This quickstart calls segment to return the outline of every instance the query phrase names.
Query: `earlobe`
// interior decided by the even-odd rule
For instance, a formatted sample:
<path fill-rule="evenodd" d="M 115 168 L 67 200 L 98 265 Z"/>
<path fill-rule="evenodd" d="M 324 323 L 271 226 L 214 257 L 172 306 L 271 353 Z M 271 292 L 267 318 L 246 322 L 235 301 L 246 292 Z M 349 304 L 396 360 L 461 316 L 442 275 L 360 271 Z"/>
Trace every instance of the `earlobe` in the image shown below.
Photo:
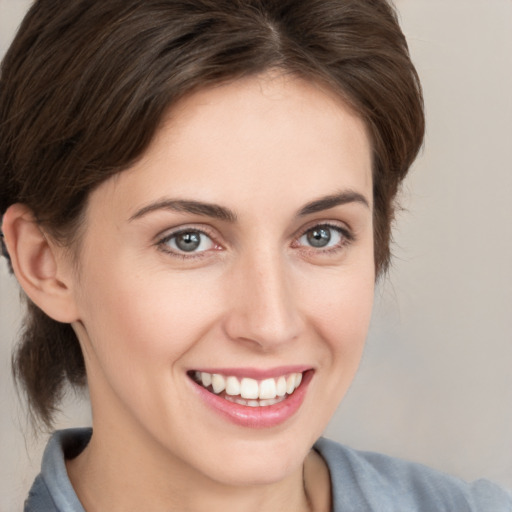
<path fill-rule="evenodd" d="M 9 207 L 3 217 L 2 229 L 14 272 L 20 285 L 31 300 L 50 317 L 59 322 L 70 323 L 78 319 L 72 288 L 72 280 L 71 265 L 67 264 L 63 255 L 64 249 L 58 246 L 48 238 L 36 221 L 32 212 L 27 206 L 18 203 Z"/>

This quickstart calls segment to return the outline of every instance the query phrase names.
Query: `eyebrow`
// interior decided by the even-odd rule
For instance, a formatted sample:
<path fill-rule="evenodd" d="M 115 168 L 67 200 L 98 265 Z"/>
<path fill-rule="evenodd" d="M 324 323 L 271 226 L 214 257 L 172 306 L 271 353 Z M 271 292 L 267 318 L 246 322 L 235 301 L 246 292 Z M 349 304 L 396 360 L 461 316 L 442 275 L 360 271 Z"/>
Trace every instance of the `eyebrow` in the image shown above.
<path fill-rule="evenodd" d="M 304 216 L 322 211 L 346 204 L 355 202 L 362 204 L 368 208 L 370 208 L 369 201 L 361 194 L 357 192 L 348 190 L 336 194 L 323 197 L 306 204 L 299 212 L 298 216 Z"/>
<path fill-rule="evenodd" d="M 236 222 L 237 218 L 236 214 L 231 210 L 225 207 L 219 205 L 191 200 L 165 199 L 152 203 L 142 208 L 129 218 L 130 222 L 139 218 L 151 212 L 159 210 L 168 210 L 178 212 L 183 212 L 205 216 L 214 218 L 232 223 Z"/>
<path fill-rule="evenodd" d="M 236 213 L 226 207 L 215 204 L 191 200 L 169 199 L 163 199 L 150 204 L 140 209 L 130 217 L 129 222 L 133 221 L 155 211 L 162 210 L 167 210 L 195 214 L 233 223 L 237 222 L 237 217 Z M 368 200 L 360 193 L 353 191 L 344 191 L 337 194 L 329 195 L 310 202 L 299 210 L 297 216 L 301 217 L 336 207 L 344 204 L 356 202 L 370 208 Z"/>

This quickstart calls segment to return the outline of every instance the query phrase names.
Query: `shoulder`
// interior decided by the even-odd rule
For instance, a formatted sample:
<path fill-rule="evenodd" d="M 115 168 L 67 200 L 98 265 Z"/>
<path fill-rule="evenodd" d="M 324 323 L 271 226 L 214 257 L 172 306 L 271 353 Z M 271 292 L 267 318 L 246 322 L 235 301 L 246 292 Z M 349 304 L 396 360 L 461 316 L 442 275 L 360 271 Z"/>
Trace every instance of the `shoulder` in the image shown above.
<path fill-rule="evenodd" d="M 35 480 L 31 488 L 24 507 L 24 512 L 84 512 L 83 508 L 80 503 L 69 480 L 66 469 L 65 459 L 74 457 L 83 450 L 89 441 L 92 433 L 91 429 L 70 429 L 56 432 L 50 439 L 45 449 L 40 473 Z"/>
<path fill-rule="evenodd" d="M 418 464 L 380 454 L 354 450 L 326 439 L 322 438 L 315 444 L 315 448 L 325 460 L 330 471 L 334 512 L 342 511 L 353 512 L 364 510 L 370 512 L 450 512 L 512 512 L 512 495 L 491 482 L 480 480 L 470 484 L 461 480 Z"/>

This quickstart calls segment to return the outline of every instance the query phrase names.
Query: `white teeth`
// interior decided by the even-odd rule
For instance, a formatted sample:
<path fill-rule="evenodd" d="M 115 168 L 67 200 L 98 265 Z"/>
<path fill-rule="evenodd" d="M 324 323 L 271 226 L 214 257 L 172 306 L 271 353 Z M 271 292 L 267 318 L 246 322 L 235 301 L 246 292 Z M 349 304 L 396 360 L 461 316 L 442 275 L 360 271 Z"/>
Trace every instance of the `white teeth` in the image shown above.
<path fill-rule="evenodd" d="M 208 387 L 212 384 L 212 375 L 208 373 L 204 372 L 203 371 L 200 378 L 203 386 L 207 388 Z"/>
<path fill-rule="evenodd" d="M 292 374 L 290 375 L 289 375 L 286 381 L 287 388 L 286 391 L 289 395 L 290 394 L 294 391 L 295 387 L 295 376 L 296 375 Z"/>
<path fill-rule="evenodd" d="M 270 378 L 259 381 L 247 377 L 240 380 L 234 376 L 228 376 L 197 371 L 193 373 L 196 381 L 206 388 L 211 387 L 215 394 L 219 394 L 225 391 L 224 398 L 233 402 L 253 407 L 273 405 L 285 399 L 286 395 L 292 394 L 302 382 L 302 373 L 294 373 L 276 378 Z"/>
<path fill-rule="evenodd" d="M 276 393 L 278 397 L 282 397 L 286 395 L 287 389 L 286 380 L 284 376 L 280 376 L 277 382 L 276 389 Z"/>
<path fill-rule="evenodd" d="M 264 407 L 265 406 L 274 405 L 284 400 L 284 397 L 279 397 L 274 399 L 262 400 L 246 400 L 242 398 L 228 395 L 224 398 L 228 401 L 242 405 L 254 407 L 260 406 Z"/>
<path fill-rule="evenodd" d="M 270 378 L 271 379 L 266 379 L 261 382 L 259 388 L 259 399 L 274 399 L 276 396 L 276 383 L 274 379 Z"/>
<path fill-rule="evenodd" d="M 218 394 L 224 390 L 226 385 L 225 380 L 223 376 L 219 374 L 213 374 L 212 377 L 212 385 L 214 393 Z"/>
<path fill-rule="evenodd" d="M 229 395 L 233 396 L 240 395 L 241 389 L 240 383 L 236 377 L 231 376 L 226 379 L 226 393 Z"/>
<path fill-rule="evenodd" d="M 240 385 L 240 394 L 242 398 L 249 399 L 255 399 L 259 398 L 259 386 L 257 381 L 253 379 L 249 378 L 243 378 Z"/>
<path fill-rule="evenodd" d="M 273 405 L 280 402 L 284 400 L 284 398 L 282 397 L 278 397 L 274 399 L 262 400 L 259 401 L 261 407 L 262 406 L 266 406 Z"/>

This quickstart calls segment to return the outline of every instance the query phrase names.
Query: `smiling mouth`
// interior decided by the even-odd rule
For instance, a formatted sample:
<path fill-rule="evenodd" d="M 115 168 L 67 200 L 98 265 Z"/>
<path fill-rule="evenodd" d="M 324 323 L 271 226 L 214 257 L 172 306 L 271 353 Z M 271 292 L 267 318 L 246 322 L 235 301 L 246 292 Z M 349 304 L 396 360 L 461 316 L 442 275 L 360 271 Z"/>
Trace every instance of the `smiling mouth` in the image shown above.
<path fill-rule="evenodd" d="M 274 378 L 270 378 L 259 380 L 247 377 L 239 378 L 234 376 L 196 371 L 193 371 L 188 374 L 195 382 L 212 393 L 228 401 L 241 405 L 252 407 L 264 407 L 277 404 L 287 399 L 300 386 L 303 376 L 302 372 L 291 373 Z"/>

